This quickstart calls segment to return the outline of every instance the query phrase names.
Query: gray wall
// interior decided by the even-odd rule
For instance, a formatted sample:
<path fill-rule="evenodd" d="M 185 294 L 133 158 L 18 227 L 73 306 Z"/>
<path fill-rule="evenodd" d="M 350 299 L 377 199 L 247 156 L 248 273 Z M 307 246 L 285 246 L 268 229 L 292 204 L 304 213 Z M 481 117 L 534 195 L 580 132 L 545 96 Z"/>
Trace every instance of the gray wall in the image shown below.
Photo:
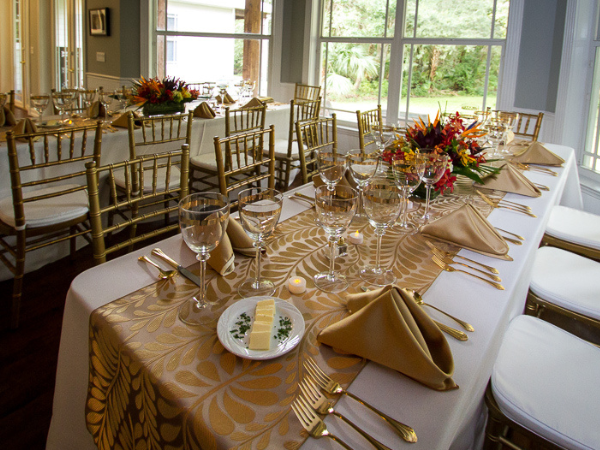
<path fill-rule="evenodd" d="M 280 82 L 285 83 L 298 83 L 302 82 L 305 37 L 304 36 L 306 11 L 306 0 L 294 0 L 292 1 L 283 1 L 283 21 L 281 67 L 281 77 Z"/>

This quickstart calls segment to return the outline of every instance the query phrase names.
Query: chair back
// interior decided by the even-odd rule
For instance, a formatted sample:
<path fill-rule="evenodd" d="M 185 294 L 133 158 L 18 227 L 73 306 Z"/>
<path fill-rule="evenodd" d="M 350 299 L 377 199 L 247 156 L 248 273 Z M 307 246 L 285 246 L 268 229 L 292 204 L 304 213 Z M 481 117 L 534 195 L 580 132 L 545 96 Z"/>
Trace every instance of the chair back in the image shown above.
<path fill-rule="evenodd" d="M 225 108 L 225 138 L 236 134 L 241 134 L 265 129 L 266 115 L 266 103 L 260 106 L 235 109 Z"/>
<path fill-rule="evenodd" d="M 8 107 L 10 111 L 14 114 L 15 110 L 15 92 L 14 90 L 10 90 L 8 93 Z"/>
<path fill-rule="evenodd" d="M 544 114 L 542 111 L 538 114 L 534 114 L 518 113 L 519 115 L 514 131 L 515 136 L 531 140 L 532 141 L 537 141 L 541 127 Z"/>
<path fill-rule="evenodd" d="M 228 198 L 232 209 L 237 207 L 238 201 L 231 194 L 247 187 L 259 186 L 262 180 L 267 180 L 269 188 L 274 188 L 275 155 L 274 138 L 275 128 L 272 124 L 268 129 L 230 136 L 223 138 L 215 137 L 214 141 L 220 192 Z"/>
<path fill-rule="evenodd" d="M 383 124 L 381 105 L 378 105 L 377 108 L 361 112 L 360 110 L 356 110 L 358 127 L 359 148 L 364 152 L 366 147 L 374 143 L 374 139 L 366 139 L 366 135 L 370 133 L 373 128 L 382 126 Z"/>
<path fill-rule="evenodd" d="M 190 145 L 192 134 L 192 123 L 193 111 L 185 114 L 159 115 L 155 116 L 134 118 L 133 113 L 129 110 L 128 115 L 129 147 L 130 147 L 130 159 L 136 159 L 139 155 L 151 153 L 162 153 L 179 149 L 181 145 L 185 144 Z M 141 129 L 138 134 L 135 128 L 136 124 L 141 125 Z"/>
<path fill-rule="evenodd" d="M 316 100 L 306 100 L 302 101 L 290 100 L 290 119 L 289 124 L 288 147 L 287 156 L 291 159 L 293 152 L 293 144 L 296 140 L 296 123 L 310 120 L 314 120 L 319 117 L 321 104 L 321 99 L 320 97 Z"/>
<path fill-rule="evenodd" d="M 334 155 L 337 151 L 337 123 L 336 114 L 332 114 L 332 118 L 321 118 L 310 121 L 296 122 L 296 129 L 302 175 L 304 184 L 308 183 L 312 176 L 318 173 L 317 162 L 317 151 L 321 149 L 329 149 Z"/>
<path fill-rule="evenodd" d="M 117 233 L 127 228 L 135 226 L 142 221 L 174 213 L 178 210 L 178 202 L 188 194 L 189 156 L 189 145 L 183 144 L 180 150 L 157 154 L 145 155 L 135 159 L 100 167 L 94 160 L 86 164 L 87 186 L 89 198 L 94 260 L 97 265 L 105 262 L 108 255 L 153 237 L 178 229 L 178 222 L 166 224 L 161 228 L 155 228 L 143 234 Z M 100 183 L 107 179 L 110 192 L 110 201 L 108 206 L 100 206 Z M 115 174 L 125 171 L 126 187 L 116 187 Z M 137 188 L 145 185 L 144 179 L 152 179 L 152 188 L 147 190 Z M 180 166 L 179 179 L 175 180 L 175 172 L 170 169 L 176 165 Z M 166 168 L 166 176 L 159 181 L 157 176 L 159 171 Z M 119 216 L 118 221 L 107 219 L 111 216 Z M 169 201 L 164 200 L 166 195 L 171 197 Z M 107 235 L 110 235 L 110 243 L 107 243 Z M 105 227 L 106 222 L 111 224 Z"/>
<path fill-rule="evenodd" d="M 321 86 L 313 86 L 304 84 L 296 83 L 295 88 L 294 100 L 298 102 L 299 101 L 312 101 L 320 99 L 321 90 Z"/>

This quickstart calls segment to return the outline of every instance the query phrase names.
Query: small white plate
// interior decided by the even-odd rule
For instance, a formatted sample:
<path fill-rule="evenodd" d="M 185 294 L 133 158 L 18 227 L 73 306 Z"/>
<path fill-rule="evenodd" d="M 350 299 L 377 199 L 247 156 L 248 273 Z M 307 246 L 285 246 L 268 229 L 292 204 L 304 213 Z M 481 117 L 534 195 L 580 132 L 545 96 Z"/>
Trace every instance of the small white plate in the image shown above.
<path fill-rule="evenodd" d="M 225 310 L 219 319 L 217 327 L 217 334 L 220 341 L 225 348 L 234 354 L 243 358 L 254 360 L 263 360 L 275 358 L 289 352 L 300 342 L 305 330 L 305 323 L 301 313 L 294 305 L 284 300 L 267 296 L 260 296 L 240 300 Z M 249 340 L 249 329 L 243 339 L 234 337 L 231 331 L 236 329 L 235 323 L 239 320 L 241 314 L 246 313 L 253 321 L 257 301 L 273 298 L 275 302 L 275 314 L 272 332 L 270 350 L 251 350 L 247 348 Z M 280 341 L 276 337 L 280 317 L 288 317 L 292 323 L 292 329 L 288 337 Z"/>

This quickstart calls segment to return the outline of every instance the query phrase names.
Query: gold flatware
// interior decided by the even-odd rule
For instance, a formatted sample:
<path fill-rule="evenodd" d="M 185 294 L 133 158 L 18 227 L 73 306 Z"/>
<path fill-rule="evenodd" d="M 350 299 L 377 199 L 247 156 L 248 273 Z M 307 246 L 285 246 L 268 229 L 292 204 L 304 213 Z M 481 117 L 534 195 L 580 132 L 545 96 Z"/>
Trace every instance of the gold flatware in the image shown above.
<path fill-rule="evenodd" d="M 446 264 L 440 260 L 434 255 L 432 259 L 434 263 L 444 270 L 450 272 L 461 272 L 469 275 L 487 283 L 500 290 L 506 289 L 500 284 L 463 270 L 454 268 Z"/>
<path fill-rule="evenodd" d="M 461 341 L 466 341 L 468 340 L 468 336 L 463 332 L 433 319 L 432 320 L 441 331 L 444 332 L 454 338 Z"/>
<path fill-rule="evenodd" d="M 162 279 L 170 279 L 174 277 L 177 272 L 176 270 L 164 270 L 157 264 L 146 256 L 144 255 L 143 255 L 138 258 L 139 261 L 143 261 L 151 265 L 156 268 L 159 272 L 159 278 Z"/>
<path fill-rule="evenodd" d="M 515 237 L 516 238 L 522 241 L 525 241 L 525 238 L 517 234 L 510 232 L 506 230 L 501 229 L 497 227 L 494 228 L 499 231 L 508 234 Z"/>
<path fill-rule="evenodd" d="M 519 169 L 534 171 L 543 173 L 548 174 L 554 176 L 558 176 L 558 173 L 548 168 L 533 166 L 531 164 L 527 164 L 516 162 L 511 162 L 511 163 L 516 165 Z"/>
<path fill-rule="evenodd" d="M 373 446 L 379 450 L 392 450 L 371 436 L 350 420 L 334 409 L 333 403 L 328 401 L 315 384 L 308 376 L 298 384 L 305 399 L 313 410 L 320 414 L 330 414 L 339 418 L 351 426 L 373 445 Z"/>
<path fill-rule="evenodd" d="M 513 239 L 506 236 L 501 236 L 504 240 L 510 243 L 517 245 L 522 245 L 522 242 L 519 240 Z"/>
<path fill-rule="evenodd" d="M 314 197 L 309 196 L 305 194 L 298 192 L 297 192 L 293 194 L 293 196 L 307 201 L 314 205 L 314 201 L 315 201 Z"/>
<path fill-rule="evenodd" d="M 426 245 L 431 249 L 435 249 L 441 253 L 448 257 L 460 258 L 461 259 L 478 265 L 482 267 L 495 274 L 499 274 L 499 271 L 495 268 L 481 263 L 463 256 L 459 255 L 452 255 L 448 252 L 446 252 L 437 247 L 429 240 L 425 240 Z"/>
<path fill-rule="evenodd" d="M 537 216 L 531 212 L 528 211 L 524 209 L 513 207 L 499 205 L 495 204 L 492 200 L 479 191 L 477 191 L 477 192 L 485 202 L 494 208 L 501 208 L 510 210 L 528 215 L 528 216 L 536 218 Z"/>
<path fill-rule="evenodd" d="M 432 253 L 436 256 L 443 262 L 450 265 L 455 264 L 463 266 L 480 273 L 486 276 L 495 281 L 500 282 L 502 281 L 500 277 L 483 270 L 477 268 L 464 263 L 459 262 L 455 261 L 451 258 L 444 255 L 432 248 Z"/>
<path fill-rule="evenodd" d="M 328 437 L 339 443 L 341 445 L 348 450 L 354 450 L 339 438 L 328 431 L 325 424 L 302 398 L 298 397 L 291 405 L 293 411 L 300 422 L 307 432 L 313 437 L 318 439 L 322 437 Z"/>
<path fill-rule="evenodd" d="M 531 207 L 530 207 L 527 205 L 522 204 L 506 200 L 507 199 L 502 199 L 498 202 L 500 203 L 504 203 L 510 206 L 513 206 L 525 209 L 531 211 Z"/>
<path fill-rule="evenodd" d="M 549 187 L 538 183 L 534 183 L 535 186 L 539 189 L 545 191 L 550 191 L 550 189 Z"/>
<path fill-rule="evenodd" d="M 377 414 L 397 431 L 401 438 L 407 442 L 417 442 L 417 436 L 414 430 L 410 427 L 392 418 L 343 388 L 340 384 L 336 382 L 325 373 L 321 369 L 312 358 L 308 357 L 304 363 L 304 367 L 319 386 L 326 392 L 332 394 L 343 394 L 348 396 L 370 409 Z"/>
<path fill-rule="evenodd" d="M 463 327 L 466 331 L 473 332 L 475 331 L 472 325 L 462 320 L 455 317 L 435 306 L 425 302 L 419 293 L 413 290 L 413 296 L 417 304 L 429 307 L 436 310 L 441 313 L 445 315 L 453 320 Z"/>

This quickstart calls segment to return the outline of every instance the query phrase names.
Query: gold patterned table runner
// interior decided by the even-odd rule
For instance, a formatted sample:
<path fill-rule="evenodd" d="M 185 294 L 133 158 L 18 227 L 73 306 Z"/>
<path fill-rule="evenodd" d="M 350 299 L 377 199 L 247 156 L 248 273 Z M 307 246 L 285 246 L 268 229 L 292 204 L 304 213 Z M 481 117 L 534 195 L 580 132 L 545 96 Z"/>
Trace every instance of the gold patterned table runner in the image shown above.
<path fill-rule="evenodd" d="M 262 274 L 279 286 L 275 295 L 294 304 L 302 313 L 306 324 L 304 337 L 294 350 L 275 359 L 264 361 L 253 361 L 240 358 L 227 351 L 217 339 L 216 323 L 211 327 L 187 327 L 177 319 L 179 305 L 196 292 L 198 287 L 180 276 L 171 281 L 160 281 L 101 307 L 92 313 L 90 320 L 90 375 L 86 414 L 87 425 L 99 449 L 231 449 L 298 448 L 307 436 L 291 411 L 290 404 L 298 394 L 298 383 L 304 375 L 303 362 L 309 355 L 336 380 L 346 388 L 364 367 L 365 361 L 356 356 L 339 354 L 317 342 L 316 337 L 321 330 L 347 315 L 344 296 L 328 294 L 316 289 L 312 281 L 313 274 L 328 270 L 327 236 L 315 223 L 315 214 L 312 208 L 280 224 L 273 239 L 269 243 Z M 391 229 L 383 238 L 382 263 L 393 267 L 400 286 L 424 291 L 435 279 L 441 271 L 430 259 L 431 254 L 420 234 L 405 237 Z M 236 256 L 236 270 L 223 278 L 210 271 L 207 296 L 221 300 L 218 307 L 221 311 L 238 300 L 237 285 L 253 275 L 253 258 Z M 376 240 L 371 226 L 361 226 L 366 242 L 359 247 L 350 244 L 347 256 L 335 262 L 353 283 L 347 292 L 358 292 L 363 283 L 358 276 L 359 263 L 375 257 Z M 308 289 L 304 295 L 291 295 L 285 286 L 288 279 L 296 274 L 307 279 Z M 464 203 L 458 195 L 439 197 L 435 204 L 438 210 L 452 211 Z M 489 215 L 490 209 L 478 201 L 484 215 Z M 394 417 L 409 424 L 411 417 Z M 190 270 L 198 272 L 195 264 Z"/>

